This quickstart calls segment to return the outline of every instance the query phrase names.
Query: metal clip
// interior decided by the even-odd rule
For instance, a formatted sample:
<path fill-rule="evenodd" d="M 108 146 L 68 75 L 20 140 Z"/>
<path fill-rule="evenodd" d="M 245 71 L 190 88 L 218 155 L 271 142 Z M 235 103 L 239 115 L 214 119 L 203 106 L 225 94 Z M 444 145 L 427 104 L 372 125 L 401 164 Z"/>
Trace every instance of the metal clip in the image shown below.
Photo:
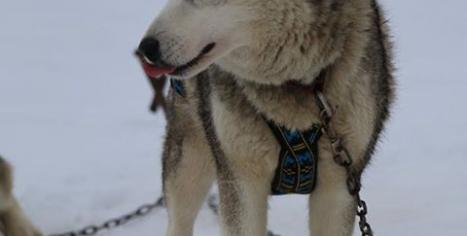
<path fill-rule="evenodd" d="M 342 143 L 342 139 L 337 138 L 333 140 L 331 140 L 331 143 L 332 149 L 334 156 L 334 161 L 339 165 L 344 167 L 348 167 L 352 165 L 353 161 L 351 157 L 346 148 L 345 149 Z"/>
<path fill-rule="evenodd" d="M 334 112 L 332 108 L 324 95 L 321 91 L 316 91 L 316 93 L 318 100 L 319 103 L 322 108 L 322 110 L 321 115 L 320 113 L 321 118 L 325 118 L 328 123 L 330 119 L 334 116 Z"/>

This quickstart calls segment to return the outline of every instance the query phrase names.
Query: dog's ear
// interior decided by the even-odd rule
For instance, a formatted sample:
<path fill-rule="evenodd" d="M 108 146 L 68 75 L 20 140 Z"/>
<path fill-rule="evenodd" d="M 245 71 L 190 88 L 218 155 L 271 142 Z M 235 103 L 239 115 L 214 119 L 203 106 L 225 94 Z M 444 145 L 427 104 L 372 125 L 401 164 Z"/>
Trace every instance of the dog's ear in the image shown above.
<path fill-rule="evenodd" d="M 167 83 L 167 77 L 163 76 L 163 77 L 157 79 L 153 79 L 149 77 L 148 78 L 149 81 L 154 91 L 154 96 L 150 109 L 153 112 L 157 112 L 161 107 L 165 113 L 166 109 L 166 100 L 164 92 L 165 87 Z"/>

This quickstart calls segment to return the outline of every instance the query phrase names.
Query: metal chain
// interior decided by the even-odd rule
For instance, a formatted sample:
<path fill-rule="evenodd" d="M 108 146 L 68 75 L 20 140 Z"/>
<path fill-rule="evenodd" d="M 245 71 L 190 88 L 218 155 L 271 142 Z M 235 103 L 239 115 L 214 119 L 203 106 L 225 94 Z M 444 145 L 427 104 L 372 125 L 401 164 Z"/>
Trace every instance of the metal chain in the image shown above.
<path fill-rule="evenodd" d="M 119 227 L 139 218 L 141 218 L 147 215 L 156 209 L 159 209 L 165 207 L 165 201 L 163 197 L 160 197 L 157 201 L 151 204 L 146 204 L 140 207 L 136 210 L 130 213 L 114 219 L 109 220 L 99 225 L 91 225 L 84 228 L 80 230 L 67 232 L 65 233 L 47 235 L 50 236 L 91 236 L 96 235 L 101 232 L 110 230 Z M 211 211 L 217 216 L 219 213 L 219 207 L 216 195 L 211 195 L 208 199 L 208 206 Z M 267 236 L 281 236 L 270 231 L 269 230 Z"/>
<path fill-rule="evenodd" d="M 353 159 L 348 150 L 343 144 L 342 139 L 338 137 L 334 129 L 331 127 L 330 122 L 334 115 L 334 111 L 321 91 L 315 91 L 317 103 L 320 108 L 320 118 L 322 125 L 322 131 L 329 138 L 334 161 L 340 166 L 344 167 L 348 176 L 347 181 L 348 190 L 351 195 L 355 197 L 357 204 L 357 215 L 359 218 L 359 226 L 362 236 L 374 236 L 373 231 L 367 220 L 368 209 L 366 202 L 362 200 L 360 196 L 361 184 L 359 175 L 351 168 L 354 159 Z M 159 209 L 165 207 L 165 202 L 163 197 L 160 197 L 156 202 L 149 204 L 145 204 L 134 211 L 130 213 L 114 219 L 109 220 L 99 225 L 91 225 L 77 231 L 72 231 L 59 234 L 52 234 L 48 236 L 92 236 L 104 231 L 119 227 L 137 219 L 147 215 L 156 209 Z M 208 207 L 215 215 L 219 215 L 219 206 L 215 196 L 211 195 L 208 200 Z M 268 230 L 267 236 L 281 236 Z"/>
<path fill-rule="evenodd" d="M 362 200 L 360 196 L 361 184 L 359 174 L 352 169 L 352 165 L 354 160 L 348 150 L 344 145 L 341 138 L 339 138 L 337 134 L 330 124 L 334 115 L 334 111 L 321 91 L 316 91 L 316 97 L 320 111 L 320 118 L 322 125 L 322 130 L 324 134 L 326 134 L 329 140 L 334 161 L 340 166 L 345 168 L 348 177 L 346 183 L 350 194 L 355 197 L 357 205 L 357 215 L 359 218 L 359 226 L 362 236 L 373 236 L 373 231 L 367 220 L 368 209 L 366 202 Z"/>
<path fill-rule="evenodd" d="M 109 220 L 99 225 L 91 225 L 77 231 L 72 231 L 64 233 L 58 234 L 53 234 L 48 236 L 90 236 L 98 234 L 98 233 L 116 228 L 126 224 L 139 218 L 141 218 L 147 215 L 156 209 L 163 208 L 165 205 L 164 200 L 161 196 L 156 202 L 149 204 L 145 204 L 138 208 L 134 211 L 130 213 L 114 219 Z"/>

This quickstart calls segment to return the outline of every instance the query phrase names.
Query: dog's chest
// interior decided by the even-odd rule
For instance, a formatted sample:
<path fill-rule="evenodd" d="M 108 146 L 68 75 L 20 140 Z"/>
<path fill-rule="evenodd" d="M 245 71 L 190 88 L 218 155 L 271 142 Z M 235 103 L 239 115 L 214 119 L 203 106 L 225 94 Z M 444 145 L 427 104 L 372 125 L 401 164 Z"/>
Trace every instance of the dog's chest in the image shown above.
<path fill-rule="evenodd" d="M 273 170 L 277 164 L 277 159 L 280 149 L 274 136 L 262 117 L 257 112 L 253 106 L 242 96 L 239 97 L 238 88 L 231 87 L 227 88 L 214 83 L 211 97 L 212 121 L 218 138 L 225 154 L 231 161 L 238 162 L 238 164 L 247 163 L 265 167 L 269 169 Z"/>
<path fill-rule="evenodd" d="M 317 170 L 317 145 L 320 135 L 320 128 L 315 125 L 304 131 L 291 130 L 267 120 L 247 98 L 240 89 L 233 84 L 214 82 L 211 100 L 213 119 L 212 121 L 222 148 L 229 161 L 241 166 L 254 165 L 259 174 L 276 174 L 267 177 L 272 178 L 272 194 L 278 194 L 297 193 L 308 194 L 314 189 Z"/>

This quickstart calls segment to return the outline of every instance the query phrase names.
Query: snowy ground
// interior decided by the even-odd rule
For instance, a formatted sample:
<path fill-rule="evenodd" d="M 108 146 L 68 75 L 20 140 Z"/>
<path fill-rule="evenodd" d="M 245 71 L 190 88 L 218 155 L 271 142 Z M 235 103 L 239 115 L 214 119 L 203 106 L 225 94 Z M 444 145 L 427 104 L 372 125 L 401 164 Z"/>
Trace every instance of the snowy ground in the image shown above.
<path fill-rule="evenodd" d="M 162 116 L 149 114 L 146 109 L 151 97 L 151 91 L 132 53 L 142 34 L 163 3 L 158 0 L 125 1 L 121 0 L 89 0 L 71 1 L 49 0 L 16 0 L 1 2 L 0 14 L 0 152 L 14 164 L 17 170 L 16 193 L 33 220 L 46 232 L 62 231 L 101 221 L 132 209 L 143 202 L 152 201 L 160 194 L 160 167 L 159 160 L 164 124 Z M 466 79 L 467 31 L 466 2 L 457 0 L 427 0 L 397 1 L 384 0 L 395 36 L 399 86 L 399 98 L 383 142 L 373 164 L 366 174 L 364 196 L 369 199 L 371 220 L 378 235 L 467 235 L 467 168 L 467 113 L 465 109 L 467 83 Z M 282 235 L 305 235 L 306 225 L 305 199 L 301 197 L 271 199 L 270 227 Z M 166 224 L 166 214 L 162 211 L 107 234 L 117 236 L 130 235 L 147 236 L 162 235 Z M 218 235 L 217 219 L 205 208 L 197 221 L 196 235 Z"/>

